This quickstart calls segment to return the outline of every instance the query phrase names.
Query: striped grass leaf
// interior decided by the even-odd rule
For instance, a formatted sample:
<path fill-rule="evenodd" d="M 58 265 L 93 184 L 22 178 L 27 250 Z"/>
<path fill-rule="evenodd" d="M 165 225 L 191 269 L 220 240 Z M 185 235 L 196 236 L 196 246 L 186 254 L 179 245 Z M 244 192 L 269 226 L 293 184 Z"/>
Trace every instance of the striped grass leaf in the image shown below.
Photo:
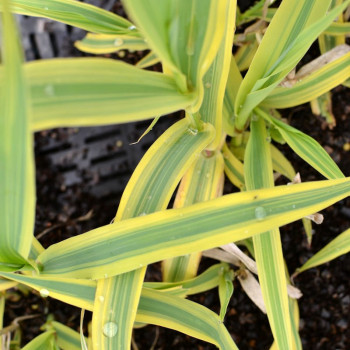
<path fill-rule="evenodd" d="M 76 41 L 74 45 L 78 49 L 83 52 L 95 54 L 107 54 L 116 52 L 122 50 L 138 51 L 147 50 L 148 46 L 144 39 L 140 37 L 128 35 L 121 34 L 117 35 L 99 34 L 88 33 L 82 40 Z"/>
<path fill-rule="evenodd" d="M 159 63 L 159 59 L 153 51 L 150 52 L 140 60 L 137 62 L 136 66 L 140 68 L 146 68 L 154 65 L 158 63 Z"/>
<path fill-rule="evenodd" d="M 340 178 L 344 178 L 343 174 L 337 165 L 319 143 L 309 136 L 294 128 L 272 117 L 267 113 L 260 109 L 256 109 L 255 112 L 276 127 L 290 147 L 303 159 L 315 169 L 327 178 L 331 179 Z"/>
<path fill-rule="evenodd" d="M 228 306 L 234 290 L 233 283 L 234 274 L 233 270 L 228 269 L 224 270 L 223 270 L 221 276 L 220 274 L 219 287 L 218 285 L 219 289 L 220 311 L 220 315 L 219 316 L 221 321 L 223 322 L 227 311 Z"/>
<path fill-rule="evenodd" d="M 234 132 L 235 128 L 234 126 L 235 118 L 234 109 L 234 105 L 239 88 L 242 81 L 242 77 L 234 57 L 231 57 L 230 68 L 227 82 L 225 92 L 223 110 L 223 128 L 225 133 L 231 136 L 234 136 Z"/>
<path fill-rule="evenodd" d="M 3 328 L 3 326 L 5 307 L 5 294 L 3 293 L 1 293 L 2 289 L 1 288 L 1 281 L 0 279 L 0 332 Z M 1 349 L 5 349 L 4 338 L 1 334 L 0 336 L 0 347 Z"/>
<path fill-rule="evenodd" d="M 225 32 L 218 51 L 209 69 L 205 74 L 203 79 L 204 83 L 204 97 L 199 111 L 202 121 L 212 124 L 215 128 L 216 132 L 216 136 L 212 144 L 207 147 L 207 149 L 213 150 L 217 149 L 222 142 L 222 134 L 223 132 L 222 119 L 224 98 L 226 85 L 228 77 L 230 66 L 233 38 L 233 32 L 236 6 L 235 1 L 228 0 L 227 3 Z"/>
<path fill-rule="evenodd" d="M 296 273 L 300 273 L 309 269 L 320 265 L 330 261 L 340 256 L 349 252 L 350 250 L 350 228 L 339 235 L 323 248 L 312 257 L 301 267 L 296 270 Z"/>
<path fill-rule="evenodd" d="M 30 84 L 33 112 L 32 131 L 57 127 L 70 126 L 88 126 L 119 123 L 141 120 L 168 113 L 185 108 L 193 102 L 193 95 L 180 93 L 172 78 L 160 73 L 145 71 L 119 61 L 97 58 L 77 58 L 73 59 L 65 59 L 43 60 L 26 64 L 26 76 Z"/>
<path fill-rule="evenodd" d="M 350 77 L 350 53 L 348 49 L 348 52 L 343 54 L 341 57 L 331 62 L 324 65 L 324 66 L 297 82 L 291 87 L 278 87 L 272 91 L 272 93 L 262 102 L 262 106 L 273 108 L 287 108 L 308 102 L 320 96 L 343 82 Z"/>
<path fill-rule="evenodd" d="M 334 203 L 350 195 L 350 178 L 333 180 L 319 181 L 232 194 L 184 208 L 167 210 L 144 216 L 121 221 L 114 225 L 107 225 L 53 245 L 47 249 L 37 258 L 42 274 L 98 279 L 106 274 L 110 276 L 127 272 L 157 261 L 172 257 L 200 251 L 223 245 L 233 241 L 241 240 L 297 220 L 307 215 L 317 212 Z M 261 206 L 267 215 L 262 219 L 256 216 L 255 210 Z"/>
<path fill-rule="evenodd" d="M 31 341 L 25 346 L 21 349 L 24 350 L 56 350 L 58 349 L 55 341 L 55 332 L 52 330 L 43 333 L 38 336 Z"/>
<path fill-rule="evenodd" d="M 238 67 L 240 71 L 242 71 L 247 70 L 250 66 L 258 47 L 258 43 L 256 39 L 255 38 L 250 41 L 241 45 L 238 49 L 234 56 Z"/>
<path fill-rule="evenodd" d="M 2 285 L 8 289 L 13 287 L 19 283 L 34 289 L 43 295 L 52 297 L 71 305 L 91 311 L 93 311 L 96 294 L 97 282 L 81 279 L 65 278 L 57 279 L 53 279 L 47 276 L 39 276 L 23 275 L 15 273 L 6 273 L 0 272 L 4 279 L 0 279 Z M 199 293 L 209 290 L 218 286 L 220 276 L 223 270 L 228 268 L 228 264 L 223 263 L 214 265 L 201 274 L 194 278 L 189 280 L 177 282 L 144 282 L 144 288 L 154 289 L 170 295 L 176 288 L 183 290 L 182 297 Z M 99 304 L 103 298 L 98 298 Z"/>
<path fill-rule="evenodd" d="M 20 14 L 29 16 L 42 17 L 65 23 L 69 25 L 83 29 L 94 33 L 113 34 L 121 34 L 132 33 L 137 36 L 137 32 L 129 21 L 120 16 L 92 5 L 78 1 L 70 0 L 11 0 L 11 11 Z"/>
<path fill-rule="evenodd" d="M 318 41 L 320 49 L 321 55 L 337 46 L 345 44 L 345 35 L 328 35 L 324 33 L 323 33 L 318 37 Z M 332 0 L 331 4 L 331 8 L 333 8 L 341 4 L 343 0 Z M 333 23 L 343 23 L 344 21 L 343 14 L 340 14 Z"/>
<path fill-rule="evenodd" d="M 59 348 L 63 350 L 81 350 L 80 334 L 69 327 L 66 326 L 58 322 L 54 321 L 53 320 L 50 324 L 55 332 L 56 341 Z"/>
<path fill-rule="evenodd" d="M 201 131 L 194 132 L 190 127 L 187 120 L 183 119 L 172 126 L 153 144 L 142 159 L 133 174 L 123 194 L 116 217 L 116 222 L 137 216 L 142 216 L 147 214 L 166 209 L 172 195 L 178 183 L 186 170 L 209 142 L 213 139 L 214 129 L 208 124 L 204 125 Z M 142 268 L 110 278 L 100 279 L 97 283 L 97 293 L 94 304 L 92 327 L 92 338 L 93 346 L 99 349 L 130 349 L 132 328 L 134 323 L 143 280 L 146 268 Z M 116 305 L 120 306 L 118 311 L 110 312 Z M 112 336 L 107 335 L 113 333 L 118 328 L 120 329 Z M 108 334 L 109 326 L 113 329 Z"/>
<path fill-rule="evenodd" d="M 253 236 L 253 240 L 255 256 L 258 272 L 259 280 L 271 329 L 279 349 L 292 349 L 292 331 L 289 311 L 287 287 L 287 283 L 285 274 L 282 247 L 279 229 L 277 228 Z M 250 126 L 250 137 L 246 148 L 244 164 L 245 183 L 248 191 L 263 188 L 272 188 L 274 185 L 273 170 L 270 149 L 270 145 L 267 139 L 266 125 L 264 119 L 258 117 L 258 120 L 252 119 Z M 256 207 L 256 213 L 262 220 L 266 214 L 264 207 Z"/>
<path fill-rule="evenodd" d="M 18 283 L 14 281 L 10 281 L 6 279 L 0 278 L 0 292 L 5 291 L 8 289 L 15 287 L 17 284 Z M 1 296 L 1 292 L 0 294 Z"/>
<path fill-rule="evenodd" d="M 93 310 L 92 325 L 92 345 L 94 349 L 130 349 L 132 330 L 140 297 L 145 268 L 142 268 L 135 271 L 110 278 L 105 278 L 98 280 Z"/>
<path fill-rule="evenodd" d="M 233 185 L 242 190 L 245 188 L 244 179 L 244 172 L 243 163 L 238 159 L 234 155 L 229 148 L 225 143 L 222 150 L 223 155 L 224 159 L 224 167 L 226 176 L 227 176 Z"/>
<path fill-rule="evenodd" d="M 310 102 L 310 106 L 313 114 L 315 115 L 319 115 L 325 118 L 326 122 L 327 122 L 330 129 L 334 128 L 336 125 L 336 121 L 332 108 L 332 95 L 330 91 L 328 91 Z"/>
<path fill-rule="evenodd" d="M 292 165 L 289 160 L 285 157 L 281 151 L 279 151 L 277 147 L 276 147 L 272 144 L 270 144 L 270 154 L 271 154 L 273 170 L 274 170 L 287 178 L 291 181 L 293 180 L 296 174 L 296 173 Z"/>
<path fill-rule="evenodd" d="M 3 74 L 0 95 L 0 217 L 0 270 L 11 270 L 11 264 L 24 264 L 28 258 L 33 237 L 35 213 L 35 181 L 33 147 L 33 137 L 30 131 L 28 98 L 25 79 L 23 75 L 22 62 L 22 54 L 15 22 L 9 10 L 7 1 L 2 1 L 3 10 L 2 21 L 2 68 Z"/>
<path fill-rule="evenodd" d="M 333 22 L 324 32 L 324 34 L 337 36 L 348 35 L 349 35 L 350 29 L 350 22 L 338 23 L 340 22 Z"/>
<path fill-rule="evenodd" d="M 29 254 L 29 258 L 33 260 L 35 260 L 44 250 L 43 246 L 40 243 L 34 236 L 33 239 L 30 252 Z"/>
<path fill-rule="evenodd" d="M 202 79 L 205 73 L 209 68 L 217 53 L 224 34 L 225 23 L 222 19 L 226 17 L 226 13 L 228 0 L 220 0 L 216 1 L 204 0 L 183 1 L 179 0 L 164 0 L 160 2 L 156 0 L 124 0 L 123 3 L 128 13 L 142 33 L 152 49 L 160 59 L 162 63 L 173 75 L 182 91 L 196 90 L 198 94 L 197 104 L 193 108 L 193 112 L 197 112 L 202 101 L 204 92 Z"/>
<path fill-rule="evenodd" d="M 200 293 L 209 290 L 218 286 L 221 274 L 222 274 L 223 270 L 227 270 L 228 265 L 224 263 L 219 264 L 215 264 L 199 275 L 191 279 L 174 282 L 144 282 L 143 287 L 148 288 L 164 291 L 168 291 L 177 287 L 181 287 L 185 291 L 185 295 L 191 295 Z"/>
<path fill-rule="evenodd" d="M 0 272 L 0 276 L 9 280 L 26 285 L 38 291 L 41 296 L 45 297 L 49 296 L 62 301 L 71 305 L 73 305 L 83 309 L 92 310 L 92 304 L 95 296 L 96 288 L 96 281 L 83 280 L 83 279 L 77 280 L 59 277 L 35 276 L 26 275 L 4 272 Z"/>
<path fill-rule="evenodd" d="M 269 95 L 269 94 L 295 66 L 302 57 L 319 34 L 323 32 L 332 22 L 346 7 L 350 2 L 350 0 L 346 0 L 343 4 L 326 13 L 331 0 L 303 0 L 297 2 L 293 0 L 284 0 L 278 9 L 266 32 L 249 69 L 242 83 L 237 96 L 235 111 L 237 116 L 236 123 L 237 129 L 243 129 L 252 110 Z"/>
<path fill-rule="evenodd" d="M 224 325 L 216 314 L 208 309 L 194 302 L 177 297 L 168 295 L 151 289 L 144 289 L 140 303 L 136 320 L 140 322 L 158 325 L 164 327 L 170 328 L 189 335 L 216 345 L 219 349 L 226 350 L 231 350 L 238 349 Z"/>
<path fill-rule="evenodd" d="M 222 194 L 224 181 L 224 164 L 222 155 L 219 151 L 213 152 L 205 150 L 200 155 L 187 171 L 182 179 L 178 189 L 174 204 L 174 208 L 180 208 L 188 206 L 192 204 L 205 201 L 216 198 Z M 162 262 L 162 273 L 164 281 L 175 282 L 185 280 L 196 276 L 201 257 L 201 252 L 189 255 L 176 257 Z"/>
<path fill-rule="evenodd" d="M 221 345 L 223 349 L 236 349 L 231 338 L 218 316 L 211 311 L 202 306 L 195 303 L 178 297 L 170 296 L 169 293 L 143 288 L 136 318 L 137 322 L 154 324 L 177 330 L 184 333 L 212 343 Z M 96 282 L 90 280 L 88 285 L 85 280 L 77 279 L 67 279 L 63 282 L 58 279 L 55 293 L 49 294 L 58 299 L 66 302 L 68 301 L 78 307 L 85 305 L 86 309 L 92 311 L 94 307 L 94 297 L 101 295 L 96 292 Z M 18 281 L 39 291 L 42 289 L 42 283 L 48 289 L 52 287 L 50 278 L 46 277 L 23 276 L 16 274 L 8 274 L 8 278 Z M 60 332 L 64 332 L 58 342 L 66 341 L 73 336 L 55 325 L 52 325 L 60 338 Z M 84 287 L 88 290 L 85 292 L 86 298 L 83 302 L 78 300 Z M 119 312 L 120 304 L 115 306 L 114 312 Z M 114 328 L 111 326 L 107 326 L 107 332 Z M 195 322 L 194 317 L 199 317 Z M 218 267 L 221 271 L 222 266 Z M 120 331 L 120 327 L 116 330 Z M 74 348 L 67 348 L 70 350 Z"/>

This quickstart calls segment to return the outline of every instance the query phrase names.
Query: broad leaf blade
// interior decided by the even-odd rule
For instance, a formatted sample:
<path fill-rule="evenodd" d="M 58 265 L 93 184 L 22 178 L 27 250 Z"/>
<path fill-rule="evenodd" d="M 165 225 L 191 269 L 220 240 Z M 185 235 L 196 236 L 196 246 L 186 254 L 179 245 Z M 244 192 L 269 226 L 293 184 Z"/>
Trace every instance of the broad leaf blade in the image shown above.
<path fill-rule="evenodd" d="M 128 12 L 133 19 L 151 47 L 163 63 L 174 75 L 182 91 L 196 89 L 199 95 L 198 102 L 193 111 L 198 110 L 203 97 L 203 76 L 208 69 L 217 52 L 223 37 L 225 22 L 221 20 L 225 17 L 227 0 L 210 1 L 206 0 L 180 1 L 164 0 L 160 2 L 156 0 L 124 0 L 123 2 Z"/>
<path fill-rule="evenodd" d="M 170 113 L 180 109 L 185 109 L 193 100 L 193 95 L 180 93 L 172 79 L 164 74 L 142 70 L 127 64 L 113 60 L 94 58 L 84 58 L 80 59 L 57 59 L 30 63 L 26 65 L 26 75 L 30 83 L 33 111 L 32 131 L 56 127 L 69 126 L 88 126 L 128 122 L 146 119 L 159 115 Z"/>
<path fill-rule="evenodd" d="M 107 225 L 51 246 L 42 253 L 37 259 L 44 274 L 60 274 L 66 276 L 95 279 L 103 277 L 106 273 L 111 276 L 132 270 L 157 261 L 219 246 L 234 241 L 240 240 L 299 219 L 316 212 L 350 195 L 350 178 L 344 179 L 312 182 L 247 192 L 237 193 L 194 205 L 186 208 L 167 210 L 145 216 L 122 221 L 115 225 Z M 255 211 L 256 207 L 264 207 L 267 216 L 262 220 L 256 218 Z M 142 239 L 142 248 L 138 243 Z"/>
<path fill-rule="evenodd" d="M 3 73 L 0 95 L 0 195 L 0 263 L 20 264 L 25 262 L 29 254 L 33 236 L 35 213 L 35 179 L 32 135 L 30 131 L 27 88 L 22 69 L 22 53 L 19 45 L 17 29 L 14 20 L 7 7 L 7 1 L 3 1 L 2 5 L 5 10 L 2 17 L 2 51 Z"/>

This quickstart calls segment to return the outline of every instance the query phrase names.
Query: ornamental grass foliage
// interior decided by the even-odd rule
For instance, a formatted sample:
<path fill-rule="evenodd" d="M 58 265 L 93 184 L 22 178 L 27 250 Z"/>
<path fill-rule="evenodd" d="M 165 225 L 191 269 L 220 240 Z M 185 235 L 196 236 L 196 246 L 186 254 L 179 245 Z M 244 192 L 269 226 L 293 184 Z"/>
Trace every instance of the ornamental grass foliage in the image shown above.
<path fill-rule="evenodd" d="M 46 297 L 55 298 L 93 313 L 89 334 L 79 333 L 51 319 L 45 324 L 43 333 L 26 345 L 23 349 L 131 349 L 133 327 L 152 324 L 170 328 L 216 345 L 221 350 L 238 348 L 225 326 L 225 316 L 230 298 L 234 298 L 232 281 L 237 278 L 247 293 L 268 318 L 274 340 L 271 349 L 300 349 L 298 301 L 301 292 L 293 286 L 283 257 L 279 227 L 297 220 L 303 220 L 305 230 L 311 243 L 311 220 L 321 223 L 319 211 L 350 195 L 350 182 L 319 143 L 309 136 L 289 125 L 277 110 L 310 102 L 314 110 L 324 108 L 331 89 L 341 84 L 349 87 L 350 51 L 345 39 L 349 32 L 350 0 L 284 0 L 276 7 L 273 0 L 261 0 L 242 14 L 233 0 L 123 0 L 122 3 L 130 21 L 106 10 L 75 0 L 1 0 L 1 39 L 0 198 L 0 349 L 18 348 L 19 327 L 3 326 L 2 320 L 9 289 L 26 286 Z M 179 110 L 185 111 L 184 118 L 174 123 L 148 150 L 136 168 L 125 189 L 113 223 L 65 240 L 44 249 L 33 233 L 35 213 L 35 168 L 33 150 L 33 132 L 56 127 L 77 127 L 115 124 L 155 118 L 149 130 L 158 119 Z M 77 48 L 96 57 L 41 60 L 25 63 L 13 14 L 44 17 L 87 30 L 87 36 L 75 44 Z M 350 248 L 350 230 L 346 230 L 298 269 L 295 275 L 348 252 Z M 286 144 L 299 156 L 322 175 L 326 180 L 302 183 L 292 165 L 278 149 L 279 144 Z M 221 306 L 219 315 L 185 297 L 217 287 Z M 149 50 L 136 65 L 97 56 L 121 50 Z M 147 265 L 162 260 L 163 282 L 143 282 Z M 299 62 L 315 40 L 319 45 L 321 55 L 310 63 L 300 66 Z M 213 257 L 218 262 L 202 273 L 197 272 L 202 255 Z M 235 193 L 222 195 L 225 175 L 237 189 Z M 284 176 L 286 185 L 275 187 L 275 178 Z M 161 63 L 162 73 L 144 68 Z M 167 209 L 173 193 L 176 192 L 173 208 Z M 243 33 L 235 34 L 235 27 L 245 28 Z M 328 122 L 332 123 L 332 113 L 327 110 Z"/>

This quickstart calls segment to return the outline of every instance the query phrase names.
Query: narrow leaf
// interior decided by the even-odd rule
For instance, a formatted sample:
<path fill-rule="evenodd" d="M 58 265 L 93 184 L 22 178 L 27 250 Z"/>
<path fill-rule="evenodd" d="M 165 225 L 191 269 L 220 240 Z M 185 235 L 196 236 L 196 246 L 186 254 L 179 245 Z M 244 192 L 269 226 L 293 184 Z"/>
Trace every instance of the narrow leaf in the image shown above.
<path fill-rule="evenodd" d="M 316 212 L 350 195 L 350 178 L 333 180 L 303 183 L 291 186 L 281 186 L 269 189 L 230 194 L 214 200 L 196 204 L 186 208 L 167 210 L 141 217 L 121 221 L 114 225 L 106 225 L 81 235 L 73 237 L 49 247 L 37 259 L 41 267 L 42 273 L 83 278 L 102 278 L 106 273 L 110 276 L 126 272 L 163 259 L 207 249 L 226 244 L 230 242 L 244 239 L 296 220 Z M 263 219 L 256 213 L 256 209 L 261 207 L 265 210 L 266 215 Z M 143 243 L 141 249 L 139 243 L 141 239 Z"/>

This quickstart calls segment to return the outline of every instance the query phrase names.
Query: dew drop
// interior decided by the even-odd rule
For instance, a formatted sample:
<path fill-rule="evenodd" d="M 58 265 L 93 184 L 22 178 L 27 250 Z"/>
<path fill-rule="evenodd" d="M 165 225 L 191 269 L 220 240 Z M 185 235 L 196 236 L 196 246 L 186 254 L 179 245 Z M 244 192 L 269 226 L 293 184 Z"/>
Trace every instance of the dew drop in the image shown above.
<path fill-rule="evenodd" d="M 46 289 L 41 289 L 39 292 L 41 296 L 41 297 L 45 298 L 49 296 L 49 291 Z"/>
<path fill-rule="evenodd" d="M 120 46 L 124 43 L 122 39 L 118 38 L 114 40 L 114 46 Z"/>
<path fill-rule="evenodd" d="M 144 216 L 148 215 L 144 212 L 142 213 L 140 213 L 139 216 Z"/>
<path fill-rule="evenodd" d="M 255 216 L 257 220 L 263 220 L 266 216 L 266 210 L 262 207 L 257 207 L 255 210 Z"/>
<path fill-rule="evenodd" d="M 188 130 L 190 133 L 190 134 L 194 135 L 194 136 L 198 134 L 198 130 L 194 128 L 188 128 Z"/>
<path fill-rule="evenodd" d="M 108 278 L 108 274 L 106 272 L 104 275 L 104 278 Z"/>
<path fill-rule="evenodd" d="M 209 89 L 211 87 L 211 83 L 210 82 L 206 82 L 208 83 L 205 83 L 205 87 Z"/>
<path fill-rule="evenodd" d="M 46 85 L 44 89 L 45 94 L 48 96 L 54 96 L 55 93 L 54 88 L 52 85 Z"/>
<path fill-rule="evenodd" d="M 44 11 L 45 9 L 46 11 L 50 9 L 48 7 L 44 7 Z"/>
<path fill-rule="evenodd" d="M 98 298 L 101 303 L 103 303 L 105 299 L 104 296 L 100 295 Z"/>
<path fill-rule="evenodd" d="M 292 208 L 295 209 L 296 207 L 295 203 L 294 205 L 293 203 Z"/>
<path fill-rule="evenodd" d="M 255 114 L 253 114 L 252 119 L 252 121 L 258 121 L 258 116 Z"/>
<path fill-rule="evenodd" d="M 137 28 L 133 25 L 132 25 L 127 29 L 131 30 L 135 30 Z"/>
<path fill-rule="evenodd" d="M 103 327 L 103 333 L 105 336 L 110 338 L 115 336 L 117 333 L 118 329 L 118 325 L 116 323 L 112 322 L 107 322 Z"/>

